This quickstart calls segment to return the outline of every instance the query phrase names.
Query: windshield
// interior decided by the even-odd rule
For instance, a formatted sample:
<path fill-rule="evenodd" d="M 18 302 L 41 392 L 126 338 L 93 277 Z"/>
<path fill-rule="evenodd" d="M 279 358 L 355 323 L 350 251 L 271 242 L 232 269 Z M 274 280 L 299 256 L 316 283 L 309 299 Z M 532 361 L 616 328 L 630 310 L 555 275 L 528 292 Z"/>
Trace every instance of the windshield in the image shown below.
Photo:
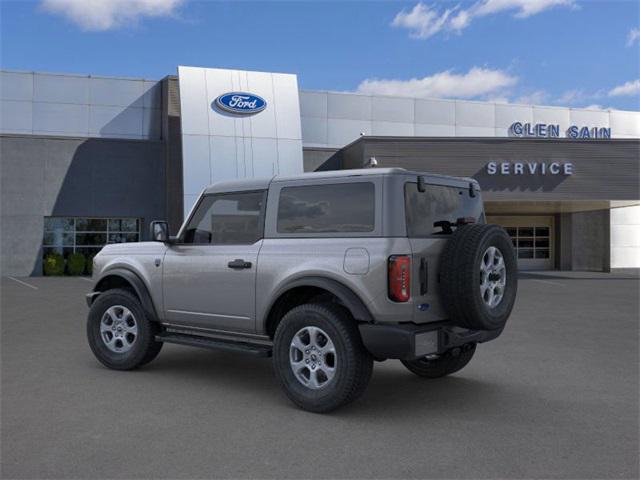
<path fill-rule="evenodd" d="M 436 234 L 441 235 L 446 232 L 440 227 L 433 226 L 436 222 L 447 221 L 453 224 L 461 217 L 473 217 L 477 223 L 484 222 L 483 206 L 479 193 L 474 197 L 469 196 L 469 188 L 461 188 L 439 185 L 425 185 L 426 192 L 418 192 L 417 183 L 405 183 L 405 210 L 407 233 L 408 237 L 426 237 Z"/>

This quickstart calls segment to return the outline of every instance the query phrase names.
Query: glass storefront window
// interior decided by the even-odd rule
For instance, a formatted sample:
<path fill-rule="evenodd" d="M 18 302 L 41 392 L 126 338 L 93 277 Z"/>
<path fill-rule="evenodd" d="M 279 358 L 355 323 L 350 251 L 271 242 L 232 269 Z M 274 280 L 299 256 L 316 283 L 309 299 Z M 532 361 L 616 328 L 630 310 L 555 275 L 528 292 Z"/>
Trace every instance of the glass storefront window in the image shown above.
<path fill-rule="evenodd" d="M 95 255 L 106 243 L 140 242 L 140 219 L 134 218 L 91 218 L 69 217 L 46 217 L 44 220 L 43 253 L 45 257 L 50 253 L 57 253 L 62 255 L 66 258 L 70 253 L 79 252 L 87 256 Z"/>

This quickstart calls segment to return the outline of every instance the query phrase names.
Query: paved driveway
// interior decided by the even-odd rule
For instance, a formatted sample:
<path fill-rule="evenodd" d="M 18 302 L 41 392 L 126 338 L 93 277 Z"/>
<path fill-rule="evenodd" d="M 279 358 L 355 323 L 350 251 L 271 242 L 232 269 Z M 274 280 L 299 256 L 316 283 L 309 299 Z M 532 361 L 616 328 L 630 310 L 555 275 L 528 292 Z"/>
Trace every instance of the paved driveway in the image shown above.
<path fill-rule="evenodd" d="M 523 274 L 516 309 L 502 338 L 480 347 L 472 363 L 453 377 L 429 381 L 413 376 L 394 360 L 376 364 L 370 387 L 361 401 L 330 415 L 309 414 L 294 408 L 277 386 L 268 360 L 167 344 L 157 359 L 141 371 L 117 372 L 105 369 L 93 358 L 83 335 L 86 310 L 83 295 L 92 285 L 82 278 L 2 278 L 2 405 L 2 478 L 187 478 L 224 477 L 263 478 L 308 477 L 389 478 L 638 478 L 638 326 L 638 279 L 632 274 L 557 274 Z"/>

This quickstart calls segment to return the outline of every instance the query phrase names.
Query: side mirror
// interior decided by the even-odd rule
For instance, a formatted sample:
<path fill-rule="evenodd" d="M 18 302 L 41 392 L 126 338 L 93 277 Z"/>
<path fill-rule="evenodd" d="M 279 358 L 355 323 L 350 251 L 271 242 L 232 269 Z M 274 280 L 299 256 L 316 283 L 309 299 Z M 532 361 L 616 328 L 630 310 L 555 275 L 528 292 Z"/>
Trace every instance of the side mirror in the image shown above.
<path fill-rule="evenodd" d="M 165 243 L 169 243 L 169 227 L 167 221 L 152 221 L 150 225 L 150 236 L 152 241 L 156 241 Z"/>

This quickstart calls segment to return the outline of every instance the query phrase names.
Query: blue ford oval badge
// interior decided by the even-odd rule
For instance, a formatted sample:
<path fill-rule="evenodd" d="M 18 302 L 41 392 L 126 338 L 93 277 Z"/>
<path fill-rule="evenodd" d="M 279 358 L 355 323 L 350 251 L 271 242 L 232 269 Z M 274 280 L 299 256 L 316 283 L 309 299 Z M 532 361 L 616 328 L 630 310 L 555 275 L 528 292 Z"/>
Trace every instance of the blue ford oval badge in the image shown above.
<path fill-rule="evenodd" d="M 244 92 L 230 92 L 221 95 L 215 99 L 214 104 L 219 108 L 227 112 L 244 115 L 255 114 L 265 109 L 267 104 L 264 99 L 256 95 Z"/>

